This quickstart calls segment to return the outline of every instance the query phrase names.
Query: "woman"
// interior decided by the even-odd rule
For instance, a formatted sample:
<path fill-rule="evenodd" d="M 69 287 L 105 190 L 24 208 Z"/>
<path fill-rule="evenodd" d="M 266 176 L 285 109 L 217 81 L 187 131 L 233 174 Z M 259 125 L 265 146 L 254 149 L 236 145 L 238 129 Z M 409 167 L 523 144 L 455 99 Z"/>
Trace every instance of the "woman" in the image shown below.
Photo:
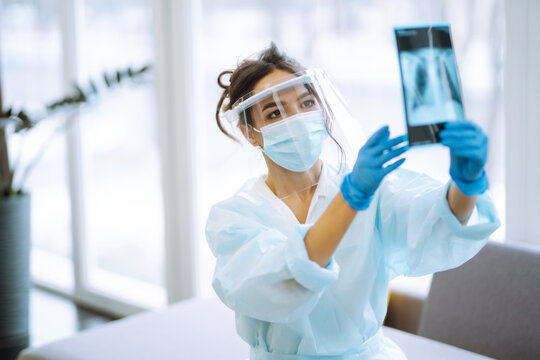
<path fill-rule="evenodd" d="M 213 287 L 223 302 L 236 312 L 237 333 L 251 346 L 251 359 L 405 359 L 402 350 L 382 334 L 381 326 L 386 312 L 389 281 L 398 275 L 419 276 L 456 267 L 473 257 L 485 244 L 488 236 L 500 225 L 494 207 L 487 193 L 487 181 L 484 169 L 487 151 L 487 138 L 480 128 L 468 121 L 451 122 L 440 134 L 443 144 L 450 148 L 452 180 L 443 185 L 425 176 L 398 168 L 404 160 L 391 161 L 406 152 L 405 136 L 390 139 L 388 127 L 383 127 L 371 136 L 358 152 L 352 171 L 343 172 L 322 161 L 321 154 L 326 145 L 334 143 L 340 128 L 325 82 L 315 73 L 306 71 L 295 61 L 281 54 L 273 44 L 255 60 L 245 60 L 234 70 L 221 73 L 217 81 L 224 90 L 217 108 L 216 117 L 219 129 L 233 139 L 221 121 L 221 112 L 234 121 L 244 138 L 260 149 L 268 169 L 267 175 L 249 181 L 232 197 L 213 206 L 208 219 L 206 233 L 208 242 L 217 259 Z M 466 224 L 474 209 L 478 218 L 475 224 Z M 224 85 L 221 78 L 230 74 L 230 85 Z"/>

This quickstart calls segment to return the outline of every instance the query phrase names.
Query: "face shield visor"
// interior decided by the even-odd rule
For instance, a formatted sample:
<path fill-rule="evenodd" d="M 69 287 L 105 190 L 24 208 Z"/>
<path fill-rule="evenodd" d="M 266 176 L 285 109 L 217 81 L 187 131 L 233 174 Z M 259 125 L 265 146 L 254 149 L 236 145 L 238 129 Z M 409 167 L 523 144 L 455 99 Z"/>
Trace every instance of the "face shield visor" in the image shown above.
<path fill-rule="evenodd" d="M 308 70 L 292 74 L 283 72 L 263 78 L 257 85 L 255 90 L 241 97 L 224 115 L 240 131 L 241 136 L 264 153 L 268 167 L 271 168 L 272 178 L 275 194 L 282 199 L 296 193 L 312 190 L 319 183 L 322 166 L 326 166 L 325 173 L 329 176 L 336 176 L 350 168 L 355 159 L 358 148 L 364 141 L 364 136 L 357 123 L 350 114 L 342 98 L 322 70 Z"/>

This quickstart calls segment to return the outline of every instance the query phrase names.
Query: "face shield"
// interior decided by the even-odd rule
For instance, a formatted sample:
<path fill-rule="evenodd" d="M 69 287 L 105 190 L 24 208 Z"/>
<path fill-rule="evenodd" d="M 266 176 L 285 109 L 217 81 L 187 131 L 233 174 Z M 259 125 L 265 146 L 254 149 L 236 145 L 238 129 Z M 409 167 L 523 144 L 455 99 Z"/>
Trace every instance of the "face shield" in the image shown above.
<path fill-rule="evenodd" d="M 242 137 L 265 154 L 275 192 L 278 197 L 283 199 L 301 191 L 312 189 L 319 182 L 322 166 L 333 169 L 324 173 L 335 177 L 349 168 L 356 158 L 356 152 L 365 139 L 357 123 L 350 114 L 341 96 L 333 86 L 324 72 L 320 70 L 307 70 L 293 74 L 283 71 L 271 73 L 256 84 L 255 90 L 241 97 L 224 115 L 238 129 Z"/>

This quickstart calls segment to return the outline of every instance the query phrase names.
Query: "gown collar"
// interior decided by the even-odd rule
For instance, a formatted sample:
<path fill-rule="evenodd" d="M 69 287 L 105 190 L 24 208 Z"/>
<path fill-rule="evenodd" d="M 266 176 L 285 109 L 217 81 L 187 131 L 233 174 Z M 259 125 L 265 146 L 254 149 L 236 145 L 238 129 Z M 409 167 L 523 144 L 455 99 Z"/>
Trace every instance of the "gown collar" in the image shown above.
<path fill-rule="evenodd" d="M 272 207 L 285 217 L 292 224 L 299 225 L 300 223 L 294 214 L 285 203 L 272 192 L 266 183 L 267 174 L 260 176 L 254 184 L 251 190 L 270 203 Z M 316 219 L 311 218 L 314 210 L 319 204 L 322 201 L 328 197 L 328 167 L 323 163 L 318 183 L 310 205 L 305 224 L 314 223 Z"/>

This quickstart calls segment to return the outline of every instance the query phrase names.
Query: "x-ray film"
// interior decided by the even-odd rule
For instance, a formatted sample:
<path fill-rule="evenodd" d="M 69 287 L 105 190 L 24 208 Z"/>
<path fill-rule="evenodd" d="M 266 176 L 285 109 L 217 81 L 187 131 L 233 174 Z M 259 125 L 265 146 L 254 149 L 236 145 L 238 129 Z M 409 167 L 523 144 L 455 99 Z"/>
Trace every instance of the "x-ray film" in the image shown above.
<path fill-rule="evenodd" d="M 436 143 L 440 141 L 438 134 L 447 122 L 464 118 L 464 114 L 459 76 L 452 44 L 449 25 L 444 24 L 413 27 L 394 28 L 399 59 L 405 112 L 410 146 L 423 144 Z"/>

